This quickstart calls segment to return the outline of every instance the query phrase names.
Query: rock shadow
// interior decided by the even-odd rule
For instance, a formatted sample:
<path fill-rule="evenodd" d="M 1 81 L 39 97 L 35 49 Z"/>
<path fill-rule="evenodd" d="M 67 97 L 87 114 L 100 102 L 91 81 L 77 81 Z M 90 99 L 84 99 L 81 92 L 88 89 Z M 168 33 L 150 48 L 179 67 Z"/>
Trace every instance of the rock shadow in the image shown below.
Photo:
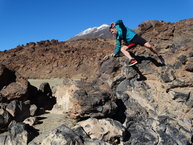
<path fill-rule="evenodd" d="M 137 56 L 133 53 L 131 53 L 131 56 L 135 58 L 138 62 L 138 64 L 133 66 L 131 66 L 136 72 L 139 76 L 137 79 L 137 81 L 144 81 L 148 79 L 142 74 L 142 73 L 139 68 L 143 68 L 144 67 L 139 64 L 142 64 L 143 66 L 142 61 L 144 61 L 145 60 L 150 62 L 154 64 L 156 67 L 161 67 L 166 65 L 159 62 L 155 59 L 151 57 L 139 56 Z M 148 63 L 147 61 L 146 64 Z"/>
<path fill-rule="evenodd" d="M 121 99 L 117 99 L 116 102 L 116 103 L 118 107 L 116 114 L 113 116 L 112 117 L 113 120 L 117 120 L 118 121 L 122 124 L 124 124 L 125 120 L 126 120 L 126 116 L 125 112 L 127 108 L 124 103 Z M 126 130 L 123 136 L 124 136 L 124 140 L 123 141 L 125 142 L 129 140 L 131 136 L 130 132 L 127 130 Z"/>
<path fill-rule="evenodd" d="M 139 76 L 137 79 L 137 81 L 144 81 L 148 79 L 141 73 L 141 72 L 138 67 L 134 65 L 134 66 L 131 67 L 136 71 Z"/>
<path fill-rule="evenodd" d="M 31 102 L 31 104 L 35 104 L 38 108 L 38 115 L 42 114 L 46 113 L 40 109 L 44 108 L 42 109 L 44 110 L 52 110 L 53 106 L 56 104 L 56 100 L 55 96 L 53 96 L 51 91 L 47 92 L 42 92 L 44 91 L 39 90 L 35 87 L 31 85 L 29 87 L 29 96 L 30 96 L 29 98 Z"/>
<path fill-rule="evenodd" d="M 34 128 L 34 127 L 27 125 L 26 130 L 27 128 L 28 136 L 28 142 L 27 140 L 28 143 L 32 141 L 33 139 L 39 135 L 39 130 Z"/>
<path fill-rule="evenodd" d="M 43 120 L 47 119 L 47 117 L 43 117 L 37 116 L 37 120 L 38 120 L 37 124 L 43 124 Z"/>
<path fill-rule="evenodd" d="M 145 60 L 152 62 L 155 66 L 160 67 L 165 66 L 165 64 L 163 64 L 157 61 L 155 58 L 142 56 L 135 55 L 134 53 L 131 53 L 131 57 L 132 55 L 138 62 L 139 64 L 143 63 L 141 62 Z"/>
<path fill-rule="evenodd" d="M 116 102 L 118 108 L 116 114 L 112 116 L 113 119 L 118 121 L 123 124 L 124 123 L 126 119 L 125 110 L 127 109 L 124 103 L 121 99 L 117 99 Z"/>
<path fill-rule="evenodd" d="M 6 86 L 13 82 L 16 82 L 16 77 L 18 76 L 16 76 L 14 71 L 8 69 L 4 66 L 0 64 L 0 72 L 1 70 L 0 79 L 0 83 L 1 81 L 0 86 L 0 90 L 5 86 Z"/>

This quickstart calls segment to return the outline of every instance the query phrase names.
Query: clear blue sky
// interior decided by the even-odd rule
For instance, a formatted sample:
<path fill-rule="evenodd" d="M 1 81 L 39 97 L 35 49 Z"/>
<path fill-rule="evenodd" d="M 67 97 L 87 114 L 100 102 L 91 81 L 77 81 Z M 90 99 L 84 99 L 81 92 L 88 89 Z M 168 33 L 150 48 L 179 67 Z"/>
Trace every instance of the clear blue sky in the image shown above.
<path fill-rule="evenodd" d="M 109 24 L 114 21 L 118 19 L 122 19 L 124 21 L 125 25 L 133 29 L 134 29 L 141 23 L 146 20 L 162 20 L 168 22 L 174 22 L 185 19 L 193 18 L 193 0 L 115 0 L 47 0 L 0 0 L 0 51 L 8 49 L 14 48 L 18 45 L 25 44 L 29 42 L 37 42 L 43 40 L 50 40 L 55 39 L 60 41 L 64 41 L 70 38 L 84 30 L 91 27 L 99 26 L 103 24 Z"/>

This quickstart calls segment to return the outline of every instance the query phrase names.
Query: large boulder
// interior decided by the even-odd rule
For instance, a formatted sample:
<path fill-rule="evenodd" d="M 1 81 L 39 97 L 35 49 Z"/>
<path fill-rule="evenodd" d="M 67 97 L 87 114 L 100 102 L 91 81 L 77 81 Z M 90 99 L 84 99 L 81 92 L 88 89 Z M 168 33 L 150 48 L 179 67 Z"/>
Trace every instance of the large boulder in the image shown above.
<path fill-rule="evenodd" d="M 88 134 L 84 131 L 82 127 L 78 126 L 76 126 L 71 129 L 68 127 L 64 125 L 62 125 L 58 127 L 50 132 L 42 142 L 41 145 L 51 145 L 55 144 L 60 145 L 93 145 L 110 145 L 110 144 L 101 140 L 95 139 L 90 138 Z"/>
<path fill-rule="evenodd" d="M 78 123 L 85 131 L 90 137 L 92 139 L 98 139 L 103 141 L 108 142 L 111 144 L 119 144 L 123 143 L 129 135 L 127 134 L 126 130 L 120 122 L 108 118 L 106 119 L 101 119 L 91 118 L 84 121 L 82 121 Z"/>
<path fill-rule="evenodd" d="M 111 116 L 116 113 L 117 106 L 115 100 L 116 100 L 112 93 L 106 90 L 105 91 L 105 87 L 101 87 L 94 83 L 78 82 L 79 83 L 74 82 L 67 85 L 61 85 L 56 88 L 56 92 L 55 95 L 57 102 L 52 111 L 54 113 L 67 113 L 73 118 L 78 119 L 82 119 L 92 117 L 104 117 Z"/>
<path fill-rule="evenodd" d="M 9 133 L 8 135 L 0 136 L 0 139 L 1 145 L 27 145 L 30 140 L 34 138 L 38 134 L 36 130 L 32 127 L 29 127 L 29 126 L 22 123 L 14 123 L 10 125 L 9 129 Z"/>
<path fill-rule="evenodd" d="M 6 107 L 7 112 L 9 112 L 13 118 L 15 120 L 20 122 L 24 120 L 26 118 L 30 116 L 30 106 L 29 102 L 24 102 L 16 100 L 14 100 L 10 102 Z"/>
<path fill-rule="evenodd" d="M 0 125 L 1 131 L 6 130 L 7 125 L 8 126 L 12 119 L 11 115 L 4 109 L 0 109 Z"/>
<path fill-rule="evenodd" d="M 0 86 L 0 90 L 5 86 L 6 86 L 12 82 L 15 81 L 16 77 L 14 74 L 14 71 L 12 71 L 5 67 L 4 65 L 0 64 L 0 83 L 1 81 Z"/>
<path fill-rule="evenodd" d="M 29 85 L 28 81 L 24 78 L 18 73 L 14 71 L 9 69 L 2 65 L 0 65 L 0 81 L 2 82 L 0 88 L 0 93 L 2 97 L 8 99 L 6 100 L 20 99 L 27 100 L 28 96 L 29 97 L 28 93 L 28 89 Z"/>
<path fill-rule="evenodd" d="M 71 129 L 64 125 L 62 125 L 60 126 L 49 133 L 49 135 L 42 141 L 41 145 L 51 145 L 55 144 L 62 145 L 70 145 L 68 144 L 77 145 L 84 145 L 83 142 L 83 141 L 80 136 L 79 136 L 73 131 Z"/>

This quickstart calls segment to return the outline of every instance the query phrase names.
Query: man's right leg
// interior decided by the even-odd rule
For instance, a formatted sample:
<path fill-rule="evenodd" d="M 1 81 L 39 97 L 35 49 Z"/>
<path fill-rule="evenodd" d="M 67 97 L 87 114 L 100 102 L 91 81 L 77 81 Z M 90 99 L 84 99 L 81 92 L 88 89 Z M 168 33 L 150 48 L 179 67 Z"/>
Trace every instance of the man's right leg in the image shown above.
<path fill-rule="evenodd" d="M 127 50 L 128 48 L 128 46 L 125 46 L 125 45 L 121 47 L 121 51 L 129 60 L 129 66 L 132 66 L 138 63 L 130 54 Z"/>
<path fill-rule="evenodd" d="M 121 51 L 129 60 L 133 59 L 133 58 L 128 51 L 127 52 L 128 47 L 124 45 L 124 46 L 121 47 Z"/>

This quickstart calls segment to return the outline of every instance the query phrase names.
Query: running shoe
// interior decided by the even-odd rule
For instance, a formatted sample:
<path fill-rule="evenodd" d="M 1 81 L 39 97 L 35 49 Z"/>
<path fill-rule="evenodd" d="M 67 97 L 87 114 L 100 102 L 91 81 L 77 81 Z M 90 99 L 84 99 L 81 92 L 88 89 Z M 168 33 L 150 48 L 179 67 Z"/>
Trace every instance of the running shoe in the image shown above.
<path fill-rule="evenodd" d="M 131 59 L 129 62 L 128 66 L 132 66 L 138 63 L 135 59 Z"/>

